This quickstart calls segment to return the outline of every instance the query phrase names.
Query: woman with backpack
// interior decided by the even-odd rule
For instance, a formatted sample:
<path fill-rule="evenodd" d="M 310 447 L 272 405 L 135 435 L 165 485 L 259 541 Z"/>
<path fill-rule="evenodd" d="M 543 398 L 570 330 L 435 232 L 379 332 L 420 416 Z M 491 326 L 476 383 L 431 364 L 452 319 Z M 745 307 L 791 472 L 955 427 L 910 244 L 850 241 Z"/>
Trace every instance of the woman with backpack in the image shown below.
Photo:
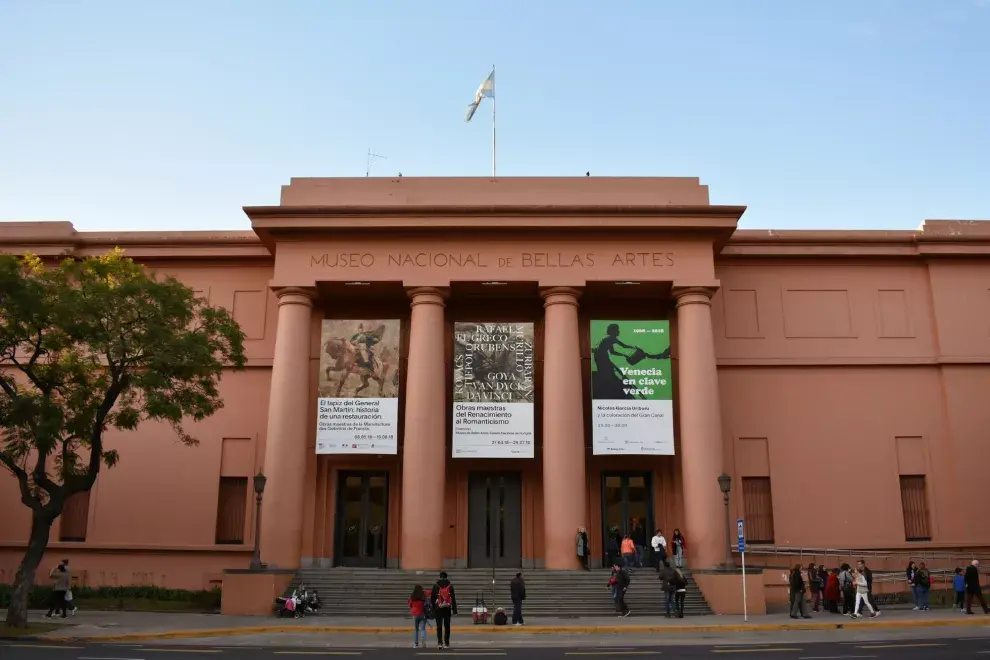
<path fill-rule="evenodd" d="M 427 621 L 426 610 L 429 605 L 425 592 L 421 585 L 416 584 L 408 601 L 409 610 L 414 622 L 414 648 L 419 648 L 420 644 L 420 639 L 425 645 L 426 639 L 426 629 Z"/>

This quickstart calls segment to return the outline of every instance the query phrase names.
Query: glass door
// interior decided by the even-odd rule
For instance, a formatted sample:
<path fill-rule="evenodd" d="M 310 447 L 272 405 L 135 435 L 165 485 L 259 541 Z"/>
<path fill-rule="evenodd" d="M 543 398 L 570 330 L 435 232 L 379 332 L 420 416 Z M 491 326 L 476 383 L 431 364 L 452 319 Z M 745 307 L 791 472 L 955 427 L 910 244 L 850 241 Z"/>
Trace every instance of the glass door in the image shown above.
<path fill-rule="evenodd" d="M 648 544 L 655 531 L 654 522 L 653 493 L 651 472 L 615 472 L 602 474 L 602 556 L 603 566 L 608 564 L 607 552 L 609 539 L 617 537 L 619 541 L 627 534 L 633 535 L 638 528 Z"/>
<path fill-rule="evenodd" d="M 368 567 L 385 567 L 387 542 L 388 486 L 388 474 L 379 472 L 339 472 L 335 540 L 335 564 L 341 566 Z"/>

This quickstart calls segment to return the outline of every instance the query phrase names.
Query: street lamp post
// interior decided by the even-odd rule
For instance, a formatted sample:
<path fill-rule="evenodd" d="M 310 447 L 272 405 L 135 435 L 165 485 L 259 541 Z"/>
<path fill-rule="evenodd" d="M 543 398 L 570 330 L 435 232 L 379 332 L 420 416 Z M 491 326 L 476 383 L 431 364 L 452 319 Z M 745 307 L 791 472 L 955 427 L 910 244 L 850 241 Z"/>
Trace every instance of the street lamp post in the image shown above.
<path fill-rule="evenodd" d="M 727 474 L 723 472 L 717 479 L 719 488 L 723 496 L 725 511 L 725 547 L 726 557 L 724 565 L 726 569 L 734 568 L 734 562 L 732 558 L 732 553 L 730 545 L 730 517 L 729 502 L 731 487 L 731 477 Z"/>
<path fill-rule="evenodd" d="M 263 494 L 267 479 L 260 469 L 253 479 L 253 485 L 256 496 L 256 518 L 253 555 L 250 566 L 250 570 L 258 570 L 262 569 L 260 549 L 262 502 Z"/>

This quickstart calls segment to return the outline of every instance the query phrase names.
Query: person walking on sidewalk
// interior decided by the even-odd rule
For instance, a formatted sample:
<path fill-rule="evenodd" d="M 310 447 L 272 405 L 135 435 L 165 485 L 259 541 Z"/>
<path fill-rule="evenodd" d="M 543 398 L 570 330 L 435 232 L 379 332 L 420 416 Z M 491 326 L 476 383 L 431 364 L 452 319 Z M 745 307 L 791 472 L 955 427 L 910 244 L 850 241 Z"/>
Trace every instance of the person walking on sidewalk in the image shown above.
<path fill-rule="evenodd" d="M 849 565 L 845 563 L 841 565 L 841 571 L 839 575 L 840 587 L 842 594 L 842 615 L 851 615 L 854 609 L 856 588 L 853 578 L 851 569 Z"/>
<path fill-rule="evenodd" d="M 49 577 L 54 581 L 51 594 L 49 611 L 45 614 L 45 618 L 51 618 L 56 615 L 62 618 L 66 618 L 68 609 L 66 594 L 71 587 L 71 574 L 68 567 L 68 559 L 64 559 L 50 572 Z"/>
<path fill-rule="evenodd" d="M 422 586 L 417 584 L 414 587 L 408 602 L 409 609 L 414 623 L 414 648 L 419 648 L 421 639 L 424 645 L 426 642 L 426 631 L 427 619 L 425 611 L 427 602 L 427 598 Z"/>
<path fill-rule="evenodd" d="M 821 602 L 822 580 L 819 570 L 815 563 L 811 562 L 808 566 L 807 571 L 808 581 L 810 588 L 810 597 L 812 604 L 812 610 L 817 613 L 820 609 Z"/>
<path fill-rule="evenodd" d="M 867 579 L 865 575 L 858 570 L 853 570 L 853 579 L 856 586 L 856 597 L 854 610 L 850 617 L 854 618 L 858 618 L 861 603 L 865 603 L 871 614 L 871 618 L 876 618 L 881 613 L 874 609 L 873 605 L 869 602 Z"/>
<path fill-rule="evenodd" d="M 910 560 L 905 572 L 906 578 L 914 605 L 913 610 L 916 611 L 920 609 L 918 601 L 918 597 L 915 579 L 916 574 L 918 569 L 916 563 Z"/>
<path fill-rule="evenodd" d="M 873 610 L 879 612 L 879 607 L 874 597 L 872 589 L 873 583 L 873 574 L 871 569 L 866 564 L 865 560 L 862 559 L 857 562 L 858 570 L 866 578 L 867 584 L 867 597 Z"/>
<path fill-rule="evenodd" d="M 955 574 L 953 580 L 953 586 L 956 596 L 954 609 L 965 612 L 965 590 L 966 592 L 964 570 L 958 566 L 955 570 Z"/>
<path fill-rule="evenodd" d="M 811 618 L 807 611 L 804 597 L 805 587 L 805 582 L 802 573 L 802 568 L 800 564 L 796 564 L 791 571 L 789 579 L 790 603 L 790 618 L 795 619 L 802 618 L 807 619 Z"/>
<path fill-rule="evenodd" d="M 515 626 L 520 626 L 524 625 L 522 610 L 523 602 L 526 596 L 525 582 L 520 571 L 510 583 L 510 595 L 513 606 L 512 620 L 511 623 Z"/>
<path fill-rule="evenodd" d="M 616 575 L 616 582 L 615 586 L 616 598 L 616 610 L 621 618 L 629 616 L 630 611 L 625 601 L 626 592 L 630 583 L 630 575 L 628 570 L 622 566 L 616 565 L 613 569 Z"/>
<path fill-rule="evenodd" d="M 917 601 L 917 606 L 915 609 L 922 611 L 930 611 L 930 592 L 932 579 L 925 562 L 921 562 L 914 575 Z"/>
<path fill-rule="evenodd" d="M 665 596 L 665 618 L 671 618 L 671 611 L 675 596 L 677 577 L 677 572 L 665 561 L 663 567 L 659 573 L 659 578 L 662 590 Z"/>
<path fill-rule="evenodd" d="M 974 598 L 979 600 L 985 614 L 990 613 L 982 591 L 979 573 L 979 561 L 974 559 L 971 564 L 966 570 L 964 580 L 966 591 L 965 610 L 967 615 L 973 615 L 972 606 Z"/>
<path fill-rule="evenodd" d="M 432 588 L 430 597 L 432 608 L 436 621 L 438 649 L 442 650 L 450 647 L 451 620 L 453 616 L 457 614 L 457 606 L 455 592 L 446 572 L 440 572 L 438 580 Z"/>

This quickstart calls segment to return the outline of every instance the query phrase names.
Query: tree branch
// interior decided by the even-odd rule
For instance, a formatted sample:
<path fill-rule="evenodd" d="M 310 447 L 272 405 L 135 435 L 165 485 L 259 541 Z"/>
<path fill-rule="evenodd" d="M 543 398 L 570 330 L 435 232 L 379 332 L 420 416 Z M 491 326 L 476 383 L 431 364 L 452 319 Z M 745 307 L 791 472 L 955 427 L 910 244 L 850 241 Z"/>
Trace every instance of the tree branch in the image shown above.
<path fill-rule="evenodd" d="M 0 452 L 0 463 L 16 477 L 19 485 L 22 503 L 34 510 L 40 509 L 40 501 L 31 493 L 29 485 L 27 472 L 11 460 L 9 456 L 4 452 Z"/>

